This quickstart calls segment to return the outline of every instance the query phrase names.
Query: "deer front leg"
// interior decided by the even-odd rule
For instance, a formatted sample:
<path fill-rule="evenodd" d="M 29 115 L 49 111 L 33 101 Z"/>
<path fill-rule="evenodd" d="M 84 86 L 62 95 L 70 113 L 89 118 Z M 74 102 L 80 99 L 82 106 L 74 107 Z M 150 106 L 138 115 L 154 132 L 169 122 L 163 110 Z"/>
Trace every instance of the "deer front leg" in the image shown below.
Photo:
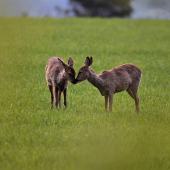
<path fill-rule="evenodd" d="M 57 109 L 58 105 L 58 89 L 55 85 L 55 91 L 54 89 L 55 93 L 55 106 Z"/>
<path fill-rule="evenodd" d="M 58 98 L 59 108 L 61 108 L 61 91 L 58 91 Z"/>
<path fill-rule="evenodd" d="M 109 108 L 110 114 L 112 112 L 112 108 L 113 98 L 113 94 L 109 94 Z"/>
<path fill-rule="evenodd" d="M 66 97 L 67 93 L 67 89 L 66 88 L 63 92 L 64 100 L 64 105 L 66 109 L 67 106 Z"/>
<path fill-rule="evenodd" d="M 107 112 L 108 100 L 108 96 L 105 96 L 105 109 Z"/>
<path fill-rule="evenodd" d="M 53 93 L 53 86 L 52 85 L 48 85 L 51 95 L 51 109 L 53 109 L 53 102 L 54 98 Z"/>

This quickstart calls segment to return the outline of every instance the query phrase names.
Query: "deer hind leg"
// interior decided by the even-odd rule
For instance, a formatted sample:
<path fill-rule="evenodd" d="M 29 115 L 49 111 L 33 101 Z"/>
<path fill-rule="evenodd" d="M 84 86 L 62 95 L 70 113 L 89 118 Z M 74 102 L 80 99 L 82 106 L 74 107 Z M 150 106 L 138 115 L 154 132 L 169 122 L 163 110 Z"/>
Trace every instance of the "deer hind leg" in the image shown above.
<path fill-rule="evenodd" d="M 109 108 L 110 114 L 112 112 L 112 108 L 113 100 L 113 94 L 109 94 Z"/>
<path fill-rule="evenodd" d="M 61 93 L 63 92 L 59 91 L 58 92 L 58 98 L 59 108 L 61 108 Z"/>
<path fill-rule="evenodd" d="M 53 109 L 53 103 L 54 99 L 53 92 L 53 86 L 52 85 L 48 85 L 51 95 L 51 109 Z"/>
<path fill-rule="evenodd" d="M 58 105 L 58 89 L 55 85 L 55 89 L 54 87 L 55 91 L 54 89 L 55 93 L 55 106 L 57 109 Z"/>
<path fill-rule="evenodd" d="M 64 105 L 66 109 L 67 106 L 66 96 L 67 94 L 67 89 L 64 89 L 63 93 L 64 101 Z"/>
<path fill-rule="evenodd" d="M 138 113 L 139 113 L 139 108 L 140 110 L 139 105 L 139 98 L 137 93 L 136 92 L 135 98 L 135 102 L 136 108 L 135 112 Z"/>
<path fill-rule="evenodd" d="M 134 112 L 139 113 L 140 108 L 139 103 L 139 99 L 138 94 L 136 94 L 135 103 L 136 107 L 136 111 Z"/>
<path fill-rule="evenodd" d="M 138 90 L 138 86 L 132 86 L 130 87 L 132 94 L 133 92 L 133 97 L 135 101 L 135 105 L 136 107 L 135 112 L 138 113 L 140 108 L 139 107 L 139 103 Z"/>
<path fill-rule="evenodd" d="M 126 88 L 126 90 L 131 97 L 135 100 L 133 93 L 130 87 L 129 86 L 127 90 Z"/>
<path fill-rule="evenodd" d="M 105 109 L 107 112 L 108 101 L 108 97 L 110 96 L 105 96 Z"/>

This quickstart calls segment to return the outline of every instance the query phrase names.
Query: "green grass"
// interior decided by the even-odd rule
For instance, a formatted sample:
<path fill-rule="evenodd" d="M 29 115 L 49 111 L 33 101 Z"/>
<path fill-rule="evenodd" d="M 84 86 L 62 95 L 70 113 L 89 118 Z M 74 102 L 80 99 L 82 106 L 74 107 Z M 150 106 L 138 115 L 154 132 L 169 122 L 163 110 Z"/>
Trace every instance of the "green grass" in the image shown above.
<path fill-rule="evenodd" d="M 170 92 L 170 21 L 166 20 L 151 20 L 93 19 L 54 19 L 46 18 L 42 19 L 18 18 L 0 18 L 0 89 L 0 169 L 6 170 L 11 169 L 26 169 L 89 170 L 110 170 L 114 169 L 129 170 L 160 170 L 170 169 Z M 68 103 L 68 107 L 65 111 L 62 104 L 62 110 L 50 109 L 50 94 L 45 79 L 45 69 L 46 61 L 52 56 L 62 57 L 66 63 L 70 56 L 74 59 L 76 73 L 83 64 L 86 56 L 93 56 L 93 63 L 92 67 L 97 74 L 106 69 L 108 70 L 116 66 L 126 63 L 131 63 L 136 65 L 142 69 L 142 80 L 139 88 L 140 106 L 141 111 L 139 115 L 134 114 L 135 106 L 134 102 L 126 92 L 119 93 L 114 96 L 113 107 L 113 113 L 105 112 L 104 107 L 104 99 L 96 88 L 86 81 L 76 85 L 69 83 L 67 99 Z"/>

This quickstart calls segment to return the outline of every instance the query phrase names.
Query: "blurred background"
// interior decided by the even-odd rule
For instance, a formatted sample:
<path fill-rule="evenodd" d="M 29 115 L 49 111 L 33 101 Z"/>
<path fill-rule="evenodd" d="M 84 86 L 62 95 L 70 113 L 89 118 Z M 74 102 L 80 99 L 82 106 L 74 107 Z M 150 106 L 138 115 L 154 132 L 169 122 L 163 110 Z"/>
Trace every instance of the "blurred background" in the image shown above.
<path fill-rule="evenodd" d="M 0 0 L 0 16 L 3 17 L 56 17 L 60 18 L 61 17 L 77 17 L 75 16 L 82 17 L 119 17 L 139 19 L 147 19 L 145 18 L 152 19 L 170 19 L 170 0 Z"/>

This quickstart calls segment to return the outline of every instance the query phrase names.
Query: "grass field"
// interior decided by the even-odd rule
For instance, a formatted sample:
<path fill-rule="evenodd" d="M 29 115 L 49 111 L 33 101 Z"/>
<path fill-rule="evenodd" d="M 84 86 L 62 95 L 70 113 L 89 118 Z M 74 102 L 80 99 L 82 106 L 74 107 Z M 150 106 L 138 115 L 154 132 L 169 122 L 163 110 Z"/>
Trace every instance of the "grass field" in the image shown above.
<path fill-rule="evenodd" d="M 0 169 L 5 170 L 17 169 L 66 170 L 143 170 L 163 170 L 170 169 L 170 59 L 170 21 L 166 20 L 151 20 L 107 19 L 82 19 L 54 19 L 46 18 L 42 19 L 20 18 L 0 18 L 0 26 L 0 125 Z M 75 63 L 75 69 L 77 73 L 87 56 L 93 56 L 93 65 L 91 66 L 97 74 L 106 69 L 108 70 L 119 65 L 126 63 L 131 63 L 136 65 L 142 69 L 142 80 L 139 88 L 140 106 L 141 111 L 139 115 L 135 114 L 135 106 L 134 102 L 126 92 L 119 93 L 114 96 L 113 105 L 113 113 L 105 112 L 104 107 L 104 99 L 96 88 L 86 81 L 76 85 L 69 83 L 67 99 L 68 103 L 68 107 L 65 111 L 62 104 L 62 110 L 50 109 L 50 95 L 45 78 L 45 69 L 46 61 L 52 56 L 62 57 L 66 63 L 68 59 L 71 55 Z"/>

